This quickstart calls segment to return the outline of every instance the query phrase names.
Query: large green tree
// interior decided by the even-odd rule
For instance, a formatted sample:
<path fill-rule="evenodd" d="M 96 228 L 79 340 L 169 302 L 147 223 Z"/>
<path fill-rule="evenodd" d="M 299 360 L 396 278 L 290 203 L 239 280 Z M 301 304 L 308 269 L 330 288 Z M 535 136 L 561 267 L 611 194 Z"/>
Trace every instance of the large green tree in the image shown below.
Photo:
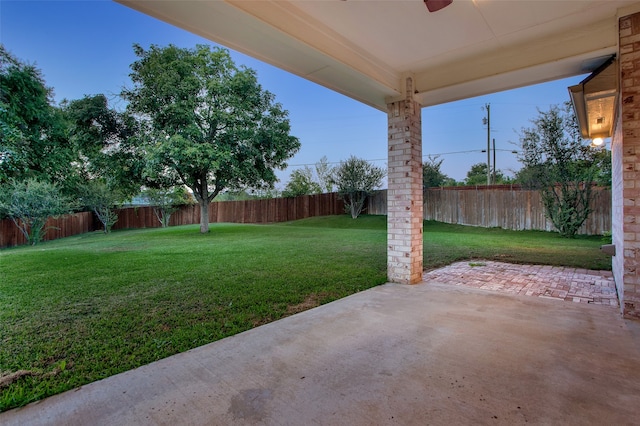
<path fill-rule="evenodd" d="M 262 89 L 253 70 L 235 65 L 227 50 L 200 45 L 193 49 L 180 48 L 172 45 L 165 47 L 152 46 L 147 50 L 136 44 L 133 49 L 139 59 L 131 65 L 133 87 L 123 91 L 122 95 L 129 102 L 128 109 L 148 123 L 150 132 L 147 162 L 150 176 L 160 176 L 174 184 L 189 186 L 200 206 L 201 216 L 200 232 L 208 232 L 208 205 L 223 189 L 258 188 L 272 188 L 277 179 L 274 169 L 286 167 L 286 162 L 300 147 L 299 140 L 291 135 L 287 111 L 274 100 L 274 95 Z"/>
<path fill-rule="evenodd" d="M 40 71 L 33 65 L 22 62 L 9 53 L 4 46 L 0 44 L 0 184 L 6 184 L 11 178 L 21 181 L 31 178 L 63 185 L 63 189 L 72 189 L 77 182 L 73 169 L 74 152 L 68 141 L 66 122 L 60 109 L 53 105 L 52 90 L 46 86 Z"/>
<path fill-rule="evenodd" d="M 76 163 L 83 181 L 99 180 L 108 187 L 105 190 L 120 194 L 123 198 L 129 198 L 139 193 L 143 180 L 143 173 L 145 165 L 144 148 L 138 123 L 132 116 L 109 107 L 106 96 L 99 94 L 66 103 L 63 108 L 69 124 L 69 135 L 78 156 Z"/>
<path fill-rule="evenodd" d="M 590 148 L 581 137 L 576 118 L 571 105 L 568 101 L 562 106 L 554 105 L 547 111 L 539 111 L 536 119 L 532 120 L 533 127 L 522 129 L 520 136 L 521 153 L 519 159 L 525 166 L 526 172 L 521 173 L 531 187 L 540 189 L 547 217 L 563 237 L 573 237 L 591 212 L 590 205 L 592 184 L 598 176 L 600 165 L 599 152 Z"/>

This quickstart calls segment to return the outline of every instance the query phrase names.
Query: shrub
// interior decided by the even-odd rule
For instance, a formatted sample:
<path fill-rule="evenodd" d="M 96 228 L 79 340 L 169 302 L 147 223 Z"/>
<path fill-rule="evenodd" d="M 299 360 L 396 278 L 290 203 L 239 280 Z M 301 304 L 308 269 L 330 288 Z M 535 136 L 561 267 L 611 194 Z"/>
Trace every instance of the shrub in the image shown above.
<path fill-rule="evenodd" d="M 334 182 L 338 189 L 338 193 L 345 203 L 345 209 L 354 219 L 358 217 L 364 208 L 364 204 L 367 198 L 375 189 L 379 188 L 386 173 L 384 169 L 377 167 L 362 159 L 351 156 L 347 161 L 343 162 L 335 168 L 334 175 Z"/>
<path fill-rule="evenodd" d="M 60 192 L 58 187 L 54 184 L 32 178 L 27 180 L 11 182 L 0 190 L 0 216 L 10 218 L 24 235 L 30 245 L 35 245 L 41 241 L 49 228 L 45 228 L 46 222 L 48 218 L 70 213 L 72 209 L 71 203 Z"/>

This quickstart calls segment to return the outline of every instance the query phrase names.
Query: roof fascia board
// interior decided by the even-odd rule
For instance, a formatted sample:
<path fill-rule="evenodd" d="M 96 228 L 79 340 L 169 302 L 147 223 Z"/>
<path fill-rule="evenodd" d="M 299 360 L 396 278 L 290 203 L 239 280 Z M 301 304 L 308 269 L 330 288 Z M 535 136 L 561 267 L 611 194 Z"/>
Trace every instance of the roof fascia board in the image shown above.
<path fill-rule="evenodd" d="M 615 53 L 615 49 L 609 48 L 580 55 L 560 61 L 554 61 L 478 79 L 422 92 L 416 95 L 416 98 L 423 107 L 433 106 L 441 104 L 504 91 L 574 76 L 589 71 L 580 71 L 584 62 L 596 57 L 608 56 Z"/>
<path fill-rule="evenodd" d="M 617 17 L 620 18 L 631 15 L 636 13 L 640 13 L 640 2 L 632 4 L 632 5 L 620 8 L 617 12 Z"/>

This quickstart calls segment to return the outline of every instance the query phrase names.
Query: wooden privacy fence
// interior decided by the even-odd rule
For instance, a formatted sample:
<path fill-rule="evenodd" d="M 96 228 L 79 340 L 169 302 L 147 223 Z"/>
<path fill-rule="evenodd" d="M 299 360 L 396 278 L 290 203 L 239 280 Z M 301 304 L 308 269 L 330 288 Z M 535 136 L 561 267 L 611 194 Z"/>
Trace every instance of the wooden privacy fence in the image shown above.
<path fill-rule="evenodd" d="M 215 202 L 209 205 L 209 223 L 225 222 L 244 223 L 271 223 L 297 220 L 315 216 L 335 215 L 344 213 L 344 202 L 338 198 L 337 193 L 330 193 L 287 198 Z M 46 234 L 43 240 L 50 240 L 103 229 L 101 224 L 89 211 L 47 220 L 47 226 L 52 227 Z M 161 226 L 151 207 L 144 206 L 118 209 L 118 220 L 112 229 L 153 228 Z M 26 239 L 10 219 L 0 220 L 0 248 L 9 247 L 26 244 Z M 170 219 L 170 226 L 193 224 L 200 223 L 200 209 L 198 205 L 188 205 L 173 213 Z"/>
<path fill-rule="evenodd" d="M 209 223 L 231 222 L 236 223 L 271 223 L 291 221 L 316 216 L 336 215 L 344 213 L 344 204 L 335 193 L 302 196 L 294 198 L 261 199 L 251 200 L 214 202 L 209 205 Z M 112 229 L 122 229 L 160 227 L 160 223 L 155 216 L 153 208 L 144 206 L 122 209 L 118 210 L 118 220 Z M 170 226 L 196 224 L 200 222 L 200 205 L 188 205 L 173 213 L 170 219 Z"/>
<path fill-rule="evenodd" d="M 67 215 L 56 218 L 49 218 L 45 226 L 48 230 L 44 236 L 43 240 L 47 241 L 79 234 L 90 232 L 101 227 L 96 228 L 94 221 L 94 215 L 90 212 L 82 212 L 71 215 Z M 19 230 L 12 220 L 8 219 L 0 220 L 0 248 L 9 247 L 26 244 L 27 242 L 25 237 Z"/>
<path fill-rule="evenodd" d="M 553 230 L 552 224 L 545 218 L 541 198 L 538 191 L 523 190 L 515 186 L 500 187 L 457 187 L 428 189 L 424 195 L 424 219 L 451 223 L 485 227 L 498 227 L 515 230 Z M 335 193 L 288 198 L 216 202 L 209 204 L 209 222 L 270 223 L 290 221 L 316 216 L 344 214 L 344 204 Z M 48 220 L 47 225 L 49 229 L 43 240 L 51 240 L 102 229 L 101 225 L 89 211 Z M 592 204 L 593 211 L 578 233 L 591 235 L 600 235 L 611 230 L 611 193 L 609 189 L 595 189 Z M 132 207 L 118 210 L 118 220 L 112 229 L 152 228 L 161 226 L 150 207 Z M 0 248 L 26 244 L 26 240 L 12 221 L 0 219 Z M 200 223 L 200 210 L 198 204 L 183 207 L 171 216 L 170 226 Z M 381 190 L 368 200 L 367 214 L 387 215 L 387 190 Z"/>
<path fill-rule="evenodd" d="M 516 186 L 505 185 L 496 187 L 456 187 L 427 189 L 424 193 L 424 219 L 448 223 L 487 227 L 497 227 L 513 230 L 554 230 L 552 223 L 545 218 L 540 191 L 524 190 Z M 598 188 L 593 190 L 593 196 L 591 206 L 593 210 L 580 229 L 578 234 L 600 235 L 611 230 L 611 190 L 604 188 Z M 367 213 L 372 214 L 387 214 L 387 190 L 381 190 L 369 199 Z"/>

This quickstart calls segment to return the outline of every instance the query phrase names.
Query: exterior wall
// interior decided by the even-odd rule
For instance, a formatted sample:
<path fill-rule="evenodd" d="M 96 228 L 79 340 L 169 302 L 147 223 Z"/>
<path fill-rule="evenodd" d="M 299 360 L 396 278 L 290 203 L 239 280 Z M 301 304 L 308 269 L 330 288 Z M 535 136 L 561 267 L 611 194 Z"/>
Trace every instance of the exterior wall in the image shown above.
<path fill-rule="evenodd" d="M 388 267 L 388 279 L 392 282 L 403 284 L 414 284 L 422 281 L 423 267 L 423 221 L 422 168 L 421 113 L 419 104 L 413 100 L 413 87 L 412 78 L 407 78 L 407 99 L 388 104 L 388 195 L 388 239 L 387 243 Z"/>
<path fill-rule="evenodd" d="M 612 159 L 612 179 L 611 208 L 611 222 L 612 242 L 617 249 L 617 254 L 612 257 L 612 268 L 621 310 L 622 311 L 624 307 L 624 288 L 623 284 L 624 280 L 624 224 L 623 201 L 623 175 L 622 166 L 623 153 L 622 125 L 621 114 L 618 114 L 617 122 L 614 128 L 614 134 L 611 141 Z"/>
<path fill-rule="evenodd" d="M 622 144 L 616 142 L 617 157 L 615 161 L 619 169 L 621 160 L 622 184 L 622 207 L 623 221 L 622 244 L 616 247 L 617 254 L 623 256 L 623 287 L 622 302 L 624 316 L 630 318 L 640 318 L 640 130 L 640 13 L 620 18 L 619 26 L 621 116 L 622 120 Z M 618 196 L 621 182 L 617 182 Z M 616 240 L 620 240 L 619 232 Z M 619 204 L 621 199 L 616 199 Z"/>

